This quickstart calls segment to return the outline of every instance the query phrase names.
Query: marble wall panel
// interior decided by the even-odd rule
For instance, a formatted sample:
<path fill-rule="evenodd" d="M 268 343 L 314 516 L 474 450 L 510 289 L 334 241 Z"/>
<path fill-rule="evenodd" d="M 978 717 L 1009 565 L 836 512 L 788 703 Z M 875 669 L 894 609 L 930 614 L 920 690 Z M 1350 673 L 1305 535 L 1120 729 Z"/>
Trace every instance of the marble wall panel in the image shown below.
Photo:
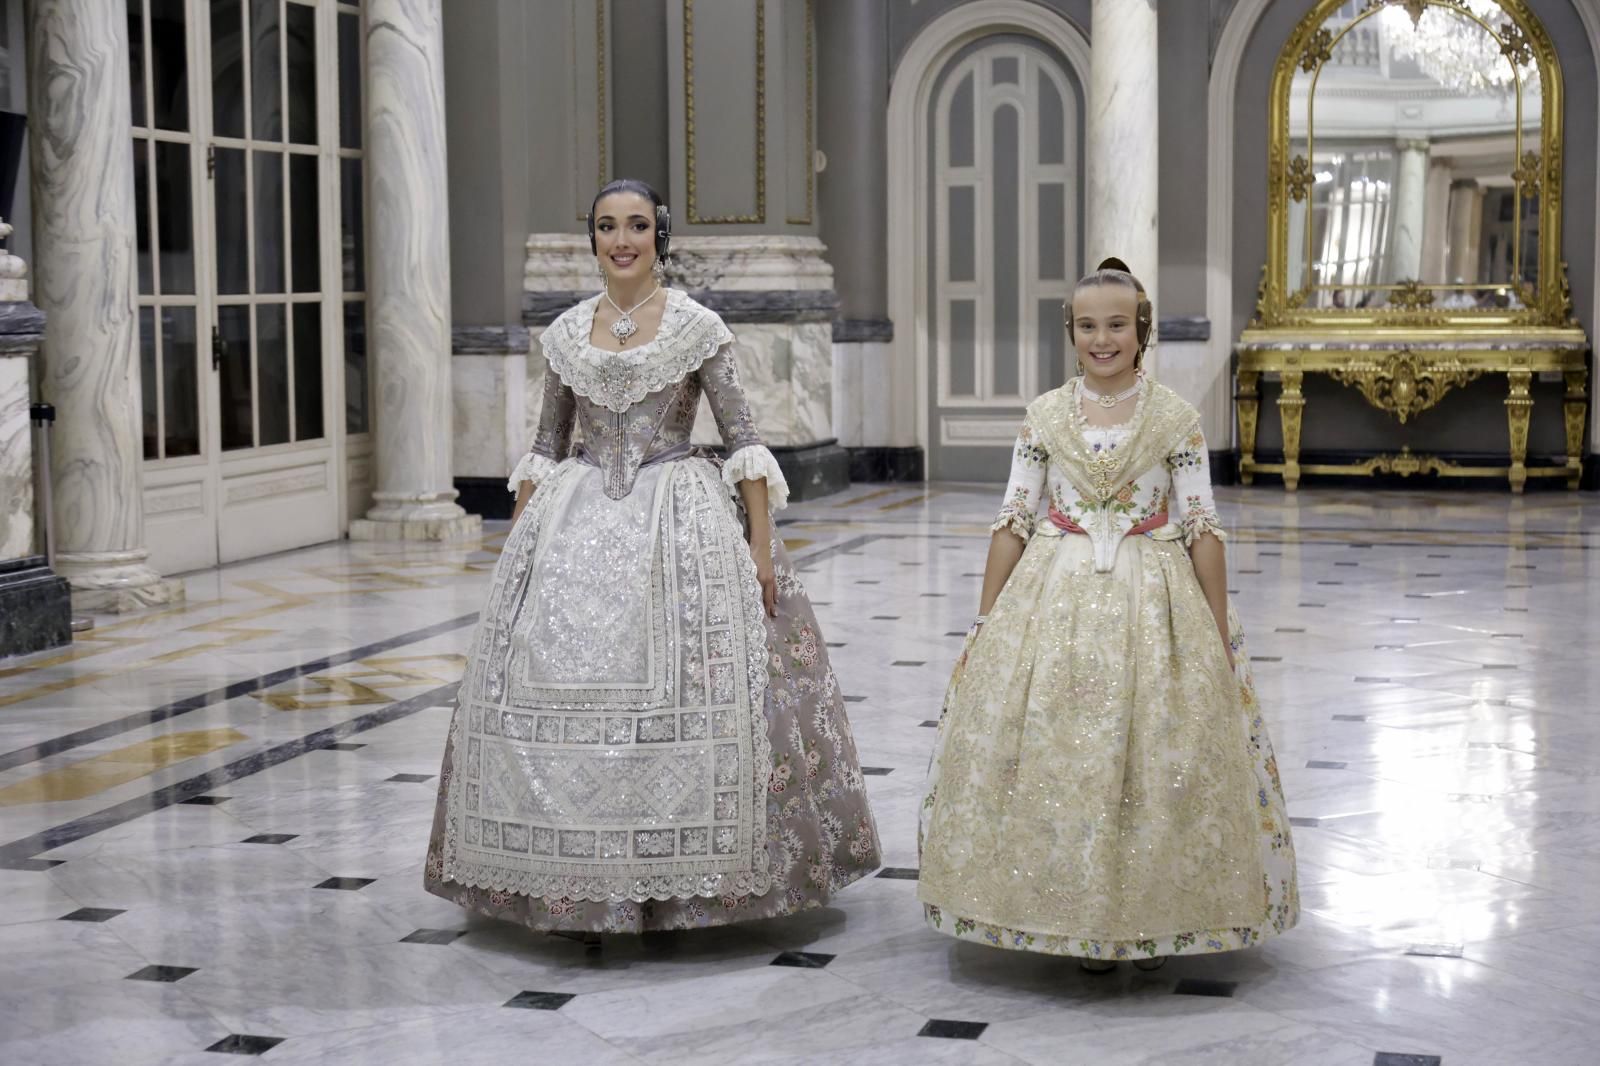
<path fill-rule="evenodd" d="M 455 355 L 452 362 L 454 440 L 451 452 L 455 477 L 497 477 L 508 473 L 527 450 L 528 401 L 525 386 L 528 359 L 524 353 Z"/>
<path fill-rule="evenodd" d="M 34 531 L 33 514 L 33 468 L 30 419 L 29 360 L 24 355 L 10 356 L 0 355 L 0 561 L 33 554 Z"/>
<path fill-rule="evenodd" d="M 832 398 L 834 434 L 843 447 L 863 445 L 862 370 L 864 343 L 834 343 L 833 348 L 833 379 Z"/>

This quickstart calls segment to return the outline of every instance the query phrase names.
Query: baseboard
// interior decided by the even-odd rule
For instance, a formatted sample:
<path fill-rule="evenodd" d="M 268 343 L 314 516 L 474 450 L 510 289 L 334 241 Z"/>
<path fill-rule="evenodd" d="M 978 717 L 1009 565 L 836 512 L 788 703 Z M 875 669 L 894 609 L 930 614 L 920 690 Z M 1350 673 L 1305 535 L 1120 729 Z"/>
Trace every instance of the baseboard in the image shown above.
<path fill-rule="evenodd" d="M 833 439 L 803 446 L 774 446 L 770 448 L 789 486 L 789 499 L 794 502 L 811 500 L 843 491 L 851 484 L 850 454 Z"/>
<path fill-rule="evenodd" d="M 849 475 L 851 483 L 919 482 L 925 480 L 925 451 L 922 447 L 854 446 L 849 448 Z"/>
<path fill-rule="evenodd" d="M 458 493 L 457 503 L 468 513 L 478 515 L 486 520 L 510 520 L 516 497 L 506 489 L 506 478 L 458 477 L 452 482 Z"/>

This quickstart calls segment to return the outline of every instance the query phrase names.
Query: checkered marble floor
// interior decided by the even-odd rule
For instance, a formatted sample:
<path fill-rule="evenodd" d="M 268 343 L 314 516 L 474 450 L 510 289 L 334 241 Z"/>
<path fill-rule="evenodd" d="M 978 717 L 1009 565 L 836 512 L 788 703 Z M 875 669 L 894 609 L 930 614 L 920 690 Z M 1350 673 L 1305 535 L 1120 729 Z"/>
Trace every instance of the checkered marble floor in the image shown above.
<path fill-rule="evenodd" d="M 470 545 L 329 545 L 188 576 L 188 604 L 132 618 L 103 618 L 71 648 L 0 664 L 0 1063 L 216 1063 L 221 1052 L 301 1063 L 917 1063 L 1515 1064 L 1591 1062 L 1600 1031 L 1600 991 L 1587 966 L 1600 949 L 1600 585 L 1600 502 L 1593 495 L 1230 489 L 1218 492 L 1231 531 L 1230 568 L 1296 829 L 1305 916 L 1298 930 L 1251 953 L 1175 960 L 1158 973 L 1081 974 L 1073 962 L 962 945 L 924 929 L 915 900 L 915 813 L 943 687 L 975 603 L 997 486 L 868 486 L 784 512 L 782 531 L 805 575 L 846 693 L 888 864 L 823 911 L 746 927 L 608 940 L 598 949 L 471 917 L 422 891 L 420 869 L 453 687 L 504 525 Z"/>

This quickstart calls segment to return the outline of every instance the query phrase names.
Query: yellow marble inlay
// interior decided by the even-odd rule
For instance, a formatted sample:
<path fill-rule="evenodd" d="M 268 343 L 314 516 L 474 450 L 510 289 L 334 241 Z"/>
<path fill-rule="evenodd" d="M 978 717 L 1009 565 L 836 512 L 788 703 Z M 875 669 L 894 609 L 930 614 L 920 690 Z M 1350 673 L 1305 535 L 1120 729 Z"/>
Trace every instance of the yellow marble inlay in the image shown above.
<path fill-rule="evenodd" d="M 0 807 L 84 799 L 188 759 L 208 754 L 249 738 L 231 727 L 168 734 L 49 771 L 0 789 Z"/>
<path fill-rule="evenodd" d="M 435 686 L 459 679 L 466 662 L 465 655 L 453 654 L 368 658 L 352 665 L 348 672 L 337 674 L 322 674 L 293 679 L 277 686 L 271 692 L 259 691 L 252 694 L 263 702 L 282 711 L 318 710 L 339 707 L 389 704 L 397 698 L 390 690 L 419 684 Z M 420 664 L 441 664 L 445 670 L 426 669 Z"/>

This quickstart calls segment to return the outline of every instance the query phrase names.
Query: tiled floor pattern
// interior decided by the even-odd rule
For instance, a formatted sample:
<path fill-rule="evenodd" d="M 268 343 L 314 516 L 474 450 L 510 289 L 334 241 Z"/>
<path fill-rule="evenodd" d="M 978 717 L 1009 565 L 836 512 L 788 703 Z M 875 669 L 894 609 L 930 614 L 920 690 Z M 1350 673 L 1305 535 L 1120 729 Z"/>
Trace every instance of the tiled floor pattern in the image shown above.
<path fill-rule="evenodd" d="M 185 607 L 100 623 L 73 648 L 0 665 L 0 1063 L 217 1063 L 222 1053 L 301 1063 L 900 1063 L 1501 1064 L 1588 1063 L 1600 1038 L 1600 992 L 1588 965 L 1600 948 L 1600 500 L 1565 494 L 1223 490 L 1233 579 L 1297 832 L 1306 917 L 1295 932 L 1252 953 L 1174 960 L 1160 971 L 1083 975 L 1073 963 L 956 943 L 923 929 L 915 901 L 915 811 L 946 674 L 974 608 L 996 486 L 867 486 L 786 512 L 783 531 L 803 569 L 844 687 L 886 850 L 885 868 L 822 911 L 747 927 L 581 943 L 475 919 L 420 890 L 420 869 L 452 689 L 503 527 L 477 546 L 336 544 L 190 576 Z"/>

